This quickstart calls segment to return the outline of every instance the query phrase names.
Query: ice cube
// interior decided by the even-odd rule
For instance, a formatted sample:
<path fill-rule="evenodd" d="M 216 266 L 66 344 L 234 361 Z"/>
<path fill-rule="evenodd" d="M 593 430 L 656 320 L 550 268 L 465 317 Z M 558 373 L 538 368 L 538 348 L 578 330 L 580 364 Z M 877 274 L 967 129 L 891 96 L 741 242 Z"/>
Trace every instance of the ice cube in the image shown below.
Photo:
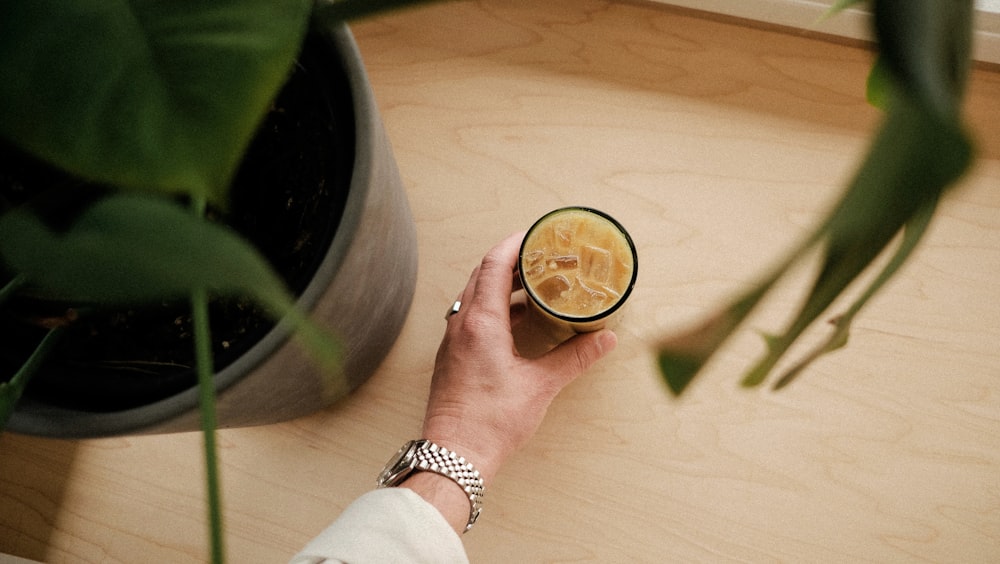
<path fill-rule="evenodd" d="M 593 246 L 584 246 L 581 250 L 581 274 L 587 281 L 601 285 L 606 285 L 610 279 L 612 267 L 612 257 L 611 252 L 606 249 Z"/>
<path fill-rule="evenodd" d="M 534 290 L 537 297 L 541 299 L 544 303 L 551 305 L 562 297 L 563 293 L 569 290 L 571 285 L 568 279 L 562 275 L 555 275 L 534 286 Z"/>
<path fill-rule="evenodd" d="M 562 256 L 555 256 L 548 259 L 548 268 L 553 271 L 560 270 L 575 270 L 579 263 L 579 258 L 575 255 L 566 255 Z"/>
<path fill-rule="evenodd" d="M 605 292 L 589 286 L 581 279 L 577 277 L 577 287 L 588 297 L 590 301 L 602 303 L 609 297 Z"/>
<path fill-rule="evenodd" d="M 588 286 L 584 281 L 577 277 L 571 293 L 568 297 L 581 314 L 593 314 L 603 310 L 608 299 L 608 295 L 604 292 L 595 288 Z"/>
<path fill-rule="evenodd" d="M 524 264 L 530 268 L 536 266 L 544 257 L 544 251 L 540 250 L 534 250 L 524 254 L 523 259 Z"/>
<path fill-rule="evenodd" d="M 552 227 L 553 241 L 555 250 L 559 252 L 564 252 L 568 251 L 573 247 L 574 241 L 574 236 L 578 226 L 573 220 L 564 219 L 554 223 Z"/>
<path fill-rule="evenodd" d="M 619 300 L 621 297 L 620 293 L 614 289 L 606 285 L 602 285 L 600 290 L 604 292 L 610 296 L 615 301 Z"/>
<path fill-rule="evenodd" d="M 540 263 L 526 270 L 525 273 L 528 279 L 533 279 L 537 278 L 541 276 L 545 273 L 545 263 Z"/>

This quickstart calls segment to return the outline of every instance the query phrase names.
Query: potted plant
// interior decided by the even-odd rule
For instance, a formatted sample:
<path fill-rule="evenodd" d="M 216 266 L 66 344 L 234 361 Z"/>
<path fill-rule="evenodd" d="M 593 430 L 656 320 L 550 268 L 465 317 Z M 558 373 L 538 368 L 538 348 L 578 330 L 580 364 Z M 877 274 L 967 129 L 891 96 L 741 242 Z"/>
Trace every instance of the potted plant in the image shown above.
<path fill-rule="evenodd" d="M 15 431 L 65 437 L 204 429 L 215 561 L 222 557 L 214 442 L 215 425 L 246 425 L 291 418 L 325 406 L 352 390 L 372 372 L 400 331 L 414 290 L 416 264 L 414 225 L 356 48 L 343 20 L 373 10 L 372 4 L 353 0 L 313 4 L 312 0 L 108 3 L 97 0 L 5 3 L 0 14 L 0 244 L 0 323 L 5 333 L 0 353 L 0 423 Z M 321 369 L 304 364 L 300 350 L 286 343 L 294 332 Z M 152 342 L 165 342 L 168 353 L 140 351 Z M 124 347 L 125 356 L 104 353 Z"/>
<path fill-rule="evenodd" d="M 216 353 L 237 347 L 259 364 L 286 341 L 292 325 L 316 339 L 318 331 L 296 311 L 318 307 L 337 324 L 349 368 L 322 383 L 341 390 L 306 388 L 301 400 L 281 395 L 282 377 L 260 378 L 272 401 L 267 410 L 280 418 L 301 414 L 358 384 L 355 375 L 369 373 L 399 327 L 412 293 L 414 261 L 413 226 L 357 50 L 342 20 L 368 9 L 359 2 L 312 6 L 312 2 L 217 2 L 197 10 L 180 4 L 117 6 L 83 0 L 4 7 L 1 69 L 21 80 L 5 81 L 0 136 L 3 143 L 0 257 L 5 267 L 2 292 L 8 323 L 38 326 L 45 334 L 71 333 L 109 303 L 126 304 L 112 315 L 137 317 L 132 305 L 146 302 L 175 315 L 160 302 L 188 296 L 194 288 L 253 300 L 218 305 L 220 312 L 257 307 L 248 317 L 271 314 L 290 318 L 274 329 L 255 317 L 261 344 L 236 346 L 244 333 L 217 337 Z M 57 410 L 30 398 L 10 423 L 13 429 L 65 437 L 190 427 L 191 420 L 162 422 L 159 415 L 136 410 L 107 417 L 79 409 L 65 410 L 70 422 L 47 428 Z M 276 206 L 305 208 L 285 223 L 321 219 L 321 228 L 278 223 L 269 219 Z M 226 388 L 251 371 L 221 368 L 215 387 Z M 254 414 L 234 409 L 231 423 L 252 423 Z M 332 343 L 319 341 L 312 351 L 328 358 Z M 359 279 L 378 276 L 378 291 L 370 291 Z M 390 317 L 384 335 L 365 335 Z M 283 260 L 294 274 L 276 272 L 272 264 Z M 182 331 L 193 332 L 188 321 L 172 318 Z M 23 387 L 23 380 L 3 388 L 9 395 Z M 299 253 L 305 245 L 315 247 L 312 257 Z M 286 287 L 297 289 L 298 309 Z M 129 403 L 129 398 L 114 398 L 106 404 Z M 48 349 L 56 339 L 37 338 Z M 373 341 L 377 350 L 361 350 Z"/>

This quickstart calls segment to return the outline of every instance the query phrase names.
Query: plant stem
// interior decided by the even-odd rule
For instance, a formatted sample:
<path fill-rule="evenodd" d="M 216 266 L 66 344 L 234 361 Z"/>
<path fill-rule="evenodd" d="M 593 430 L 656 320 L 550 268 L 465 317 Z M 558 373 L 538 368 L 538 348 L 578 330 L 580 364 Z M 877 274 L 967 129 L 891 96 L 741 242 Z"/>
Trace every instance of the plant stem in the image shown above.
<path fill-rule="evenodd" d="M 203 288 L 193 289 L 191 296 L 193 335 L 195 350 L 195 364 L 198 382 L 206 475 L 206 485 L 208 500 L 209 531 L 211 541 L 212 563 L 221 564 L 225 561 L 222 514 L 221 493 L 217 452 L 216 433 L 217 422 L 215 404 L 214 369 L 208 303 L 208 292 Z M 205 202 L 202 198 L 193 202 L 193 211 L 200 216 L 204 216 Z"/>
<path fill-rule="evenodd" d="M 193 292 L 192 303 L 196 369 L 198 378 L 207 484 L 209 521 L 212 550 L 212 562 L 218 564 L 224 562 L 224 547 L 220 489 L 216 440 L 216 427 L 215 394 L 213 378 L 214 370 L 212 356 L 208 309 L 208 296 L 204 288 Z"/>
<path fill-rule="evenodd" d="M 64 331 L 66 327 L 60 326 L 50 330 L 42 339 L 29 357 L 8 382 L 0 384 L 0 432 L 4 429 L 30 379 L 45 360 Z"/>
<path fill-rule="evenodd" d="M 0 304 L 4 303 L 8 299 L 22 286 L 26 283 L 26 279 L 22 274 L 15 277 L 2 287 L 0 287 Z"/>

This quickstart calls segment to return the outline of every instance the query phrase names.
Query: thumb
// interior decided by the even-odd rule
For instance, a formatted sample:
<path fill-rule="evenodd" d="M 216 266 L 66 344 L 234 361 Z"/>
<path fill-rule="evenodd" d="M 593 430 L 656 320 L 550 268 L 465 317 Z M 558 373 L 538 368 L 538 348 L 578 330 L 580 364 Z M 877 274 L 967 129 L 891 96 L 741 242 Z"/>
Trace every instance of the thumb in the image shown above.
<path fill-rule="evenodd" d="M 579 334 L 564 342 L 538 359 L 537 360 L 547 375 L 558 385 L 560 389 L 580 375 L 613 350 L 617 344 L 617 335 L 607 328 L 599 331 Z"/>

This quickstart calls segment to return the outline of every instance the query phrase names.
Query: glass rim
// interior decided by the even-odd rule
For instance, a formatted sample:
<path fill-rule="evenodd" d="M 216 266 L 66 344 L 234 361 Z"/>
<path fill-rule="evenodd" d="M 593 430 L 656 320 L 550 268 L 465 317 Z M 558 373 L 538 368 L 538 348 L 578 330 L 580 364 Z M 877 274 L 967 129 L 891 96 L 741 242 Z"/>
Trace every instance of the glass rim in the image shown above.
<path fill-rule="evenodd" d="M 519 247 L 517 267 L 518 271 L 518 277 L 525 292 L 531 301 L 549 315 L 562 321 L 573 323 L 587 323 L 601 320 L 609 316 L 622 307 L 634 288 L 638 272 L 638 259 L 636 247 L 629 233 L 620 222 L 606 212 L 587 206 L 565 206 L 550 211 L 538 218 L 527 231 Z M 618 300 L 607 308 L 595 314 L 588 316 L 577 316 L 561 313 L 552 309 L 537 296 L 525 278 L 524 269 L 522 268 L 525 245 L 532 232 L 547 219 L 554 215 L 570 211 L 582 211 L 596 215 L 609 222 L 623 235 L 632 256 L 632 273 L 628 284 Z"/>

